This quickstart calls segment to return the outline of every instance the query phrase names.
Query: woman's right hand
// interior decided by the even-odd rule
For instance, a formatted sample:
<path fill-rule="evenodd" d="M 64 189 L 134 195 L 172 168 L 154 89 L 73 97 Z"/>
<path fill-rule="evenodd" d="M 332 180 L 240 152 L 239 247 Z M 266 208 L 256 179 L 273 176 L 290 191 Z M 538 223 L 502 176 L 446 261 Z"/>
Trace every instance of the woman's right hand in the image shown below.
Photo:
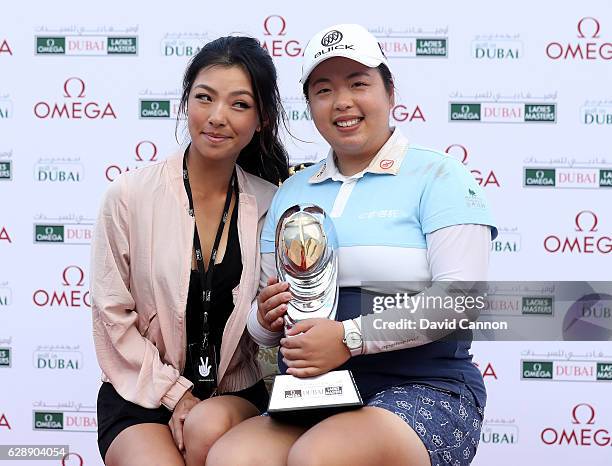
<path fill-rule="evenodd" d="M 185 450 L 184 444 L 183 427 L 185 420 L 191 409 L 201 401 L 200 399 L 192 395 L 192 393 L 188 390 L 183 395 L 176 405 L 170 420 L 169 425 L 173 438 L 178 449 L 183 454 Z"/>
<path fill-rule="evenodd" d="M 268 278 L 268 286 L 263 289 L 257 298 L 258 308 L 257 318 L 260 324 L 266 329 L 273 332 L 277 332 L 283 329 L 284 323 L 283 317 L 287 310 L 287 304 L 290 300 L 292 296 L 289 290 L 289 284 L 286 282 L 279 282 L 275 276 Z"/>

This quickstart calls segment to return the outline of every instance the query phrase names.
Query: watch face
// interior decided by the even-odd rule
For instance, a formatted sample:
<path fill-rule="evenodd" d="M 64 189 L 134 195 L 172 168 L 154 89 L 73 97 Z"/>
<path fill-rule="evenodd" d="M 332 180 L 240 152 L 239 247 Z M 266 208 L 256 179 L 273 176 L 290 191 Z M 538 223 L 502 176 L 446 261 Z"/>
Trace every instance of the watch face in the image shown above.
<path fill-rule="evenodd" d="M 351 332 L 347 334 L 346 339 L 346 343 L 349 349 L 356 349 L 362 346 L 362 339 L 360 334 L 356 332 Z"/>

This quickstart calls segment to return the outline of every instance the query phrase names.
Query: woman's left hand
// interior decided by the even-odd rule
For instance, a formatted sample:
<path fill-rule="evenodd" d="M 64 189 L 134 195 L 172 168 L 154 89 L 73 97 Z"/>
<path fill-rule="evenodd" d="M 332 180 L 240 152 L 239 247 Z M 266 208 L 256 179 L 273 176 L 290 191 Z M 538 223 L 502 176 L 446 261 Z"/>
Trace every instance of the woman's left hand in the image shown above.
<path fill-rule="evenodd" d="M 352 356 L 343 341 L 344 328 L 341 322 L 320 318 L 314 318 L 299 322 L 287 332 L 287 336 L 280 340 L 281 347 L 280 351 L 283 356 L 283 360 L 288 367 L 287 373 L 299 377 L 309 377 L 323 374 L 340 366 Z"/>

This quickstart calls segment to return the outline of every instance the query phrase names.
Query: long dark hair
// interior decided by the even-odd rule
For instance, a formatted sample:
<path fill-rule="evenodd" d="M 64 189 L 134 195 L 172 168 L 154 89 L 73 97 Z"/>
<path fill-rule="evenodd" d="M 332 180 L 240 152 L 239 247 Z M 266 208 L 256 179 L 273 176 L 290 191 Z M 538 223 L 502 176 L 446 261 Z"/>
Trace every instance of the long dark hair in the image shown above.
<path fill-rule="evenodd" d="M 249 76 L 253 90 L 258 114 L 261 124 L 261 130 L 255 133 L 248 145 L 241 151 L 236 163 L 246 171 L 277 185 L 289 177 L 289 167 L 287 153 L 279 138 L 279 128 L 281 123 L 286 125 L 286 118 L 277 84 L 277 73 L 271 57 L 255 38 L 240 36 L 228 36 L 219 38 L 206 44 L 191 60 L 186 70 L 183 80 L 183 89 L 178 111 L 178 119 L 187 117 L 187 101 L 197 74 L 204 68 L 215 65 L 242 67 Z"/>

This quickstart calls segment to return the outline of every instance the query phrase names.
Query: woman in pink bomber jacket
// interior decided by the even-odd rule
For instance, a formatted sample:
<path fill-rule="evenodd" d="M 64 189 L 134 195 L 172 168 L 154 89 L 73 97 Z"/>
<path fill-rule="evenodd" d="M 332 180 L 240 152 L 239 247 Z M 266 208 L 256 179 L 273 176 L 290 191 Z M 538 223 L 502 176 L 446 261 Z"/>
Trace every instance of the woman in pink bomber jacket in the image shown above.
<path fill-rule="evenodd" d="M 186 116 L 191 142 L 185 151 L 155 165 L 126 173 L 113 183 L 103 199 L 92 248 L 93 333 L 97 356 L 103 372 L 103 382 L 98 395 L 98 444 L 105 465 L 203 464 L 211 444 L 234 425 L 267 409 L 267 394 L 256 359 L 257 347 L 246 330 L 247 316 L 258 291 L 260 271 L 259 236 L 268 207 L 278 184 L 288 176 L 287 155 L 277 136 L 283 113 L 272 59 L 255 39 L 244 37 L 223 37 L 209 43 L 193 58 L 185 73 L 179 114 Z"/>

